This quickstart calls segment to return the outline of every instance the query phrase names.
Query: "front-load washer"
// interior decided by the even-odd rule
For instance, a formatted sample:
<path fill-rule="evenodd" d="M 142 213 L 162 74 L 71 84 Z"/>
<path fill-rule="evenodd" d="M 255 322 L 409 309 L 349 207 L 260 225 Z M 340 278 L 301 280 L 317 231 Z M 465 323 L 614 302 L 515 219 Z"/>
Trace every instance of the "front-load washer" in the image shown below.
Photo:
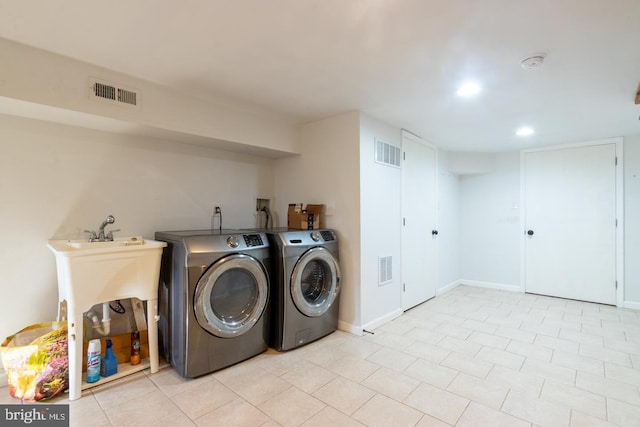
<path fill-rule="evenodd" d="M 338 241 L 335 231 L 326 229 L 304 231 L 300 230 L 283 230 L 267 231 L 270 244 L 272 267 L 271 300 L 271 321 L 270 346 L 281 352 L 301 346 L 325 336 L 336 330 L 338 323 L 340 280 Z"/>
<path fill-rule="evenodd" d="M 233 230 L 192 230 L 180 231 L 155 232 L 155 238 L 168 244 L 163 252 L 159 288 L 159 345 L 161 353 L 180 375 L 187 378 L 194 378 L 232 365 L 264 352 L 268 347 L 269 321 L 269 241 L 264 233 Z"/>

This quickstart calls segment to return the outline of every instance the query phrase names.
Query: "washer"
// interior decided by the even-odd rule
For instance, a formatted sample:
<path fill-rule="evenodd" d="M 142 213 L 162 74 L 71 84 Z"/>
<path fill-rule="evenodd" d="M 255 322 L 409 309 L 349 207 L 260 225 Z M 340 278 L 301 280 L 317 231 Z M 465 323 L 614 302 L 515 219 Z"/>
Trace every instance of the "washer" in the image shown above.
<path fill-rule="evenodd" d="M 159 288 L 159 344 L 161 353 L 180 375 L 187 378 L 194 378 L 229 366 L 264 352 L 268 348 L 269 278 L 269 241 L 264 233 L 233 230 L 160 231 L 155 233 L 156 240 L 168 242 L 162 257 Z"/>
<path fill-rule="evenodd" d="M 272 299 L 270 346 L 281 352 L 301 346 L 325 336 L 336 330 L 338 323 L 340 280 L 338 240 L 334 231 L 327 229 L 305 231 L 299 230 L 284 230 L 266 231 L 271 245 L 272 275 L 271 295 Z"/>

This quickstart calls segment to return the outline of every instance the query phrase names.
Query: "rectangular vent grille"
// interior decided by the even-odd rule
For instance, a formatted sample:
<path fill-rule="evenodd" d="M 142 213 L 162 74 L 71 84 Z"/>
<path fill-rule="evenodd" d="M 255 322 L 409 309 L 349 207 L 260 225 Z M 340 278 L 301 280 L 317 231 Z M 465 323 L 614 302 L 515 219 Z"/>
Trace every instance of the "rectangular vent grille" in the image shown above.
<path fill-rule="evenodd" d="M 399 168 L 401 165 L 401 149 L 398 147 L 387 142 L 383 141 L 379 139 L 375 139 L 375 162 L 377 163 Z"/>
<path fill-rule="evenodd" d="M 96 82 L 94 85 L 94 95 L 97 97 L 112 100 L 116 100 L 116 88 L 113 86 L 107 85 L 100 83 Z"/>
<path fill-rule="evenodd" d="M 379 257 L 379 285 L 387 284 L 392 282 L 393 278 L 392 256 L 387 256 L 385 257 Z"/>
<path fill-rule="evenodd" d="M 134 92 L 123 89 L 118 88 L 118 101 L 121 102 L 133 105 L 137 105 L 137 94 Z"/>
<path fill-rule="evenodd" d="M 96 79 L 90 79 L 89 99 L 116 105 L 122 105 L 138 107 L 139 103 L 139 98 L 136 92 L 105 81 L 99 81 Z"/>

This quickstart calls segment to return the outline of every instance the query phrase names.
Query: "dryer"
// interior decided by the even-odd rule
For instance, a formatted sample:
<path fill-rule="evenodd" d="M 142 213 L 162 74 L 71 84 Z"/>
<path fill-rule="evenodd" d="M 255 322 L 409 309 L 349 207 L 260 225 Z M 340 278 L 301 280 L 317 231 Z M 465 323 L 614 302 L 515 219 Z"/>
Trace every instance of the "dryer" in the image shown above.
<path fill-rule="evenodd" d="M 280 351 L 289 350 L 306 344 L 328 335 L 337 329 L 341 278 L 339 264 L 338 239 L 334 231 L 326 229 L 318 230 L 284 230 L 266 231 L 270 244 L 272 271 L 271 296 L 272 300 L 270 346 Z"/>
<path fill-rule="evenodd" d="M 269 241 L 264 233 L 233 230 L 191 230 L 159 232 L 154 233 L 156 240 L 168 242 L 162 257 L 159 288 L 159 345 L 161 353 L 182 377 L 193 378 L 224 368 L 264 352 L 268 347 L 269 279 Z"/>

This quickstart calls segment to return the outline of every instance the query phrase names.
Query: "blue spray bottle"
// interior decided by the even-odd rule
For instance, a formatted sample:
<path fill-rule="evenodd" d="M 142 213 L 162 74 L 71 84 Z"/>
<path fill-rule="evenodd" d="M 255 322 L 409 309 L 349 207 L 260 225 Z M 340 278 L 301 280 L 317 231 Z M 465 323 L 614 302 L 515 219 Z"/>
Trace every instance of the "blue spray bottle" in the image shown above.
<path fill-rule="evenodd" d="M 107 377 L 116 373 L 117 373 L 118 363 L 117 359 L 113 353 L 112 346 L 112 341 L 107 336 L 106 341 L 106 352 L 105 357 L 101 359 L 100 370 L 100 376 Z"/>

